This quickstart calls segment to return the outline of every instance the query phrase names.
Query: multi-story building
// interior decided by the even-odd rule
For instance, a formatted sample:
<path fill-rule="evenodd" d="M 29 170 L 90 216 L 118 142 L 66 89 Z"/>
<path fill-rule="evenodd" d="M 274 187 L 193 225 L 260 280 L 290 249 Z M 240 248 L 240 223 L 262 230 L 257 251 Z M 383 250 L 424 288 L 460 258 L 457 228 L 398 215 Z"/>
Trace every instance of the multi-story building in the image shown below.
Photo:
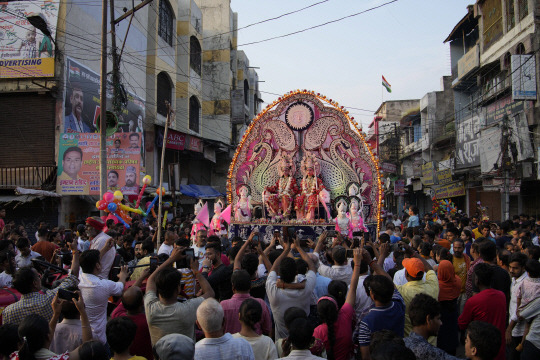
<path fill-rule="evenodd" d="M 391 212 L 398 213 L 403 207 L 403 195 L 394 196 L 394 184 L 401 172 L 400 159 L 402 152 L 401 132 L 400 122 L 404 115 L 412 110 L 417 109 L 419 105 L 419 100 L 396 100 L 386 101 L 381 104 L 375 113 L 374 121 L 369 125 L 367 139 L 369 144 L 375 148 L 375 153 L 379 158 L 381 168 L 384 178 L 383 185 L 385 189 L 385 208 Z"/>
<path fill-rule="evenodd" d="M 540 140 L 535 132 L 540 121 L 538 98 L 539 24 L 540 7 L 535 0 L 490 0 L 479 1 L 467 8 L 467 14 L 454 28 L 445 42 L 450 42 L 456 125 L 456 159 L 454 175 L 463 180 L 466 188 L 466 212 L 475 213 L 478 200 L 487 209 L 491 219 L 503 219 L 509 215 L 523 212 L 538 216 L 537 204 L 540 199 L 537 178 L 537 150 Z M 506 193 L 509 193 L 509 213 L 505 214 Z"/>
<path fill-rule="evenodd" d="M 118 118 L 116 133 L 137 132 L 141 149 L 137 178 L 138 184 L 145 174 L 152 175 L 152 186 L 158 186 L 161 154 L 165 147 L 164 184 L 170 189 L 176 182 L 175 191 L 187 190 L 180 202 L 188 206 L 195 201 L 194 196 L 224 193 L 228 167 L 236 145 L 247 125 L 259 111 L 261 103 L 257 75 L 244 52 L 237 49 L 237 14 L 232 11 L 228 0 L 157 0 L 139 8 L 114 26 L 118 66 L 113 69 L 112 36 L 108 40 L 108 110 L 113 110 Z M 55 0 L 9 2 L 0 13 L 0 21 L 7 35 L 0 42 L 0 60 L 27 59 L 29 66 L 22 62 L 2 62 L 0 66 L 0 100 L 2 107 L 0 114 L 0 148 L 5 155 L 0 160 L 0 190 L 7 201 L 12 198 L 16 187 L 55 191 L 59 168 L 62 164 L 63 144 L 68 132 L 96 132 L 96 118 L 99 113 L 101 40 L 101 4 L 76 0 L 68 3 Z M 96 197 L 83 192 L 78 195 L 64 195 L 60 198 L 41 202 L 47 209 L 24 210 L 23 214 L 38 220 L 46 216 L 47 222 L 69 224 L 95 210 Z M 40 13 L 52 35 L 47 37 L 29 23 L 27 16 Z M 129 1 L 115 0 L 112 17 L 117 20 L 136 5 Z M 164 127 L 168 111 L 166 102 L 170 102 L 174 115 L 167 137 L 163 142 Z M 13 216 L 24 217 L 22 212 Z"/>

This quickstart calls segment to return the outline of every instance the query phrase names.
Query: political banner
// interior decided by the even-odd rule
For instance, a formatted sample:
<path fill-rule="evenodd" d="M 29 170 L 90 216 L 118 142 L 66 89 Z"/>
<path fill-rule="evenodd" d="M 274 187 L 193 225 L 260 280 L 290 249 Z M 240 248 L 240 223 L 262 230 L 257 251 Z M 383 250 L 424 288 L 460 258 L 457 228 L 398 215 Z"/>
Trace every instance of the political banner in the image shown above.
<path fill-rule="evenodd" d="M 100 135 L 96 133 L 63 133 L 60 138 L 57 180 L 57 193 L 68 195 L 100 195 Z M 124 195 L 137 195 L 139 191 L 140 180 L 141 146 L 141 138 L 140 133 L 116 133 L 106 138 L 107 150 L 107 188 L 111 191 L 121 190 Z"/>
<path fill-rule="evenodd" d="M 54 77 L 55 59 L 55 48 L 53 40 L 56 36 L 56 30 L 58 18 L 59 0 L 44 0 L 32 1 L 13 1 L 0 3 L 0 78 Z M 26 19 L 30 16 L 38 16 L 43 19 L 53 38 L 46 36 Z"/>
<path fill-rule="evenodd" d="M 81 63 L 67 57 L 66 64 L 66 74 L 67 74 L 64 129 L 64 133 L 89 133 L 97 131 L 97 119 L 100 114 L 100 75 Z M 123 109 L 121 113 L 117 114 L 118 120 L 117 132 L 143 132 L 143 126 L 145 114 L 145 101 L 133 93 L 127 91 L 127 104 Z M 112 84 L 108 81 L 107 92 L 107 109 L 111 111 L 113 94 Z"/>

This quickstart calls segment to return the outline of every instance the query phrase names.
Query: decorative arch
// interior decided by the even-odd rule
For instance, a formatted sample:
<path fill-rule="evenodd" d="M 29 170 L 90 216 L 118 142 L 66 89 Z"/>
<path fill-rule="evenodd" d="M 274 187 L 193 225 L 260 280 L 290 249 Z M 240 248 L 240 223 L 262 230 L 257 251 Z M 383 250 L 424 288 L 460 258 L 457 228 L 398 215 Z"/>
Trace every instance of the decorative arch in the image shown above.
<path fill-rule="evenodd" d="M 382 187 L 378 161 L 356 121 L 343 106 L 321 94 L 306 90 L 295 90 L 284 95 L 261 111 L 249 126 L 240 142 L 229 169 L 227 187 L 229 203 L 235 204 L 238 196 L 235 190 L 241 185 L 246 184 L 250 187 L 253 204 L 262 203 L 261 194 L 265 187 L 274 184 L 278 177 L 279 161 L 284 153 L 293 158 L 293 174 L 300 181 L 300 162 L 303 156 L 309 153 L 315 156 L 320 164 L 320 175 L 324 185 L 330 192 L 332 200 L 342 195 L 348 195 L 350 184 L 355 182 L 360 185 L 360 194 L 364 203 L 364 216 L 368 224 L 376 224 L 379 230 L 382 199 Z"/>

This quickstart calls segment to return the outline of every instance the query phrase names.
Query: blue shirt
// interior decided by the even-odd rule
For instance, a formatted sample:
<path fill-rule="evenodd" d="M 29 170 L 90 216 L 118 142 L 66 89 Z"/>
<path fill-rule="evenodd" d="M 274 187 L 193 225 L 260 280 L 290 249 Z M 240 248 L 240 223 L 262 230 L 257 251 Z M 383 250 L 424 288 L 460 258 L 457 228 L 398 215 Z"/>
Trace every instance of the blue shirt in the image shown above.
<path fill-rule="evenodd" d="M 316 276 L 316 283 L 313 292 L 317 299 L 328 294 L 328 286 L 329 284 L 332 280 L 317 273 Z"/>
<path fill-rule="evenodd" d="M 371 335 L 375 332 L 386 329 L 391 330 L 401 337 L 404 337 L 405 313 L 405 303 L 399 292 L 395 288 L 390 305 L 383 307 L 378 307 L 374 306 L 368 310 L 367 314 L 362 319 L 357 326 L 357 343 L 361 346 L 369 346 L 371 341 Z"/>
<path fill-rule="evenodd" d="M 420 226 L 419 221 L 419 219 L 417 215 L 413 215 L 409 217 L 408 227 L 413 227 Z"/>
<path fill-rule="evenodd" d="M 207 338 L 201 340 L 195 344 L 195 351 L 194 360 L 223 359 L 254 360 L 254 354 L 251 345 L 245 339 L 239 338 L 233 338 L 230 333 L 225 333 L 222 337 L 216 338 Z"/>

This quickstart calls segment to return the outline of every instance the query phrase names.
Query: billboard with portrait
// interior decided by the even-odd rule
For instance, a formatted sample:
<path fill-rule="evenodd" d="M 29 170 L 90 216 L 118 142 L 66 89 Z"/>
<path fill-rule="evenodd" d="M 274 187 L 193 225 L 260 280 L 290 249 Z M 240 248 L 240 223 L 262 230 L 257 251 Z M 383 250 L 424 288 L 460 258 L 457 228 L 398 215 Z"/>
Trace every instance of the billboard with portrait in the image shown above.
<path fill-rule="evenodd" d="M 57 181 L 57 192 L 66 195 L 100 195 L 100 135 L 96 133 L 63 133 L 60 138 Z M 141 134 L 135 132 L 131 133 L 123 132 L 107 137 L 107 188 L 111 191 L 121 190 L 124 195 L 135 195 L 139 194 L 141 155 L 140 157 Z"/>
<path fill-rule="evenodd" d="M 64 132 L 69 133 L 73 132 L 80 133 L 96 132 L 97 128 L 96 120 L 100 113 L 100 75 L 81 63 L 67 57 L 66 64 L 66 76 L 67 74 L 64 128 Z M 118 132 L 142 132 L 145 113 L 145 101 L 133 93 L 128 91 L 126 94 L 127 98 L 127 105 L 123 108 L 121 113 L 117 114 L 118 120 Z M 112 85 L 109 81 L 107 88 L 107 110 L 112 109 L 112 101 L 113 94 Z"/>
<path fill-rule="evenodd" d="M 26 16 L 39 16 L 44 20 L 53 38 L 55 38 L 60 0 L 25 0 L 21 1 L 0 2 L 0 78 L 54 77 L 55 48 L 53 40 L 29 23 Z"/>

